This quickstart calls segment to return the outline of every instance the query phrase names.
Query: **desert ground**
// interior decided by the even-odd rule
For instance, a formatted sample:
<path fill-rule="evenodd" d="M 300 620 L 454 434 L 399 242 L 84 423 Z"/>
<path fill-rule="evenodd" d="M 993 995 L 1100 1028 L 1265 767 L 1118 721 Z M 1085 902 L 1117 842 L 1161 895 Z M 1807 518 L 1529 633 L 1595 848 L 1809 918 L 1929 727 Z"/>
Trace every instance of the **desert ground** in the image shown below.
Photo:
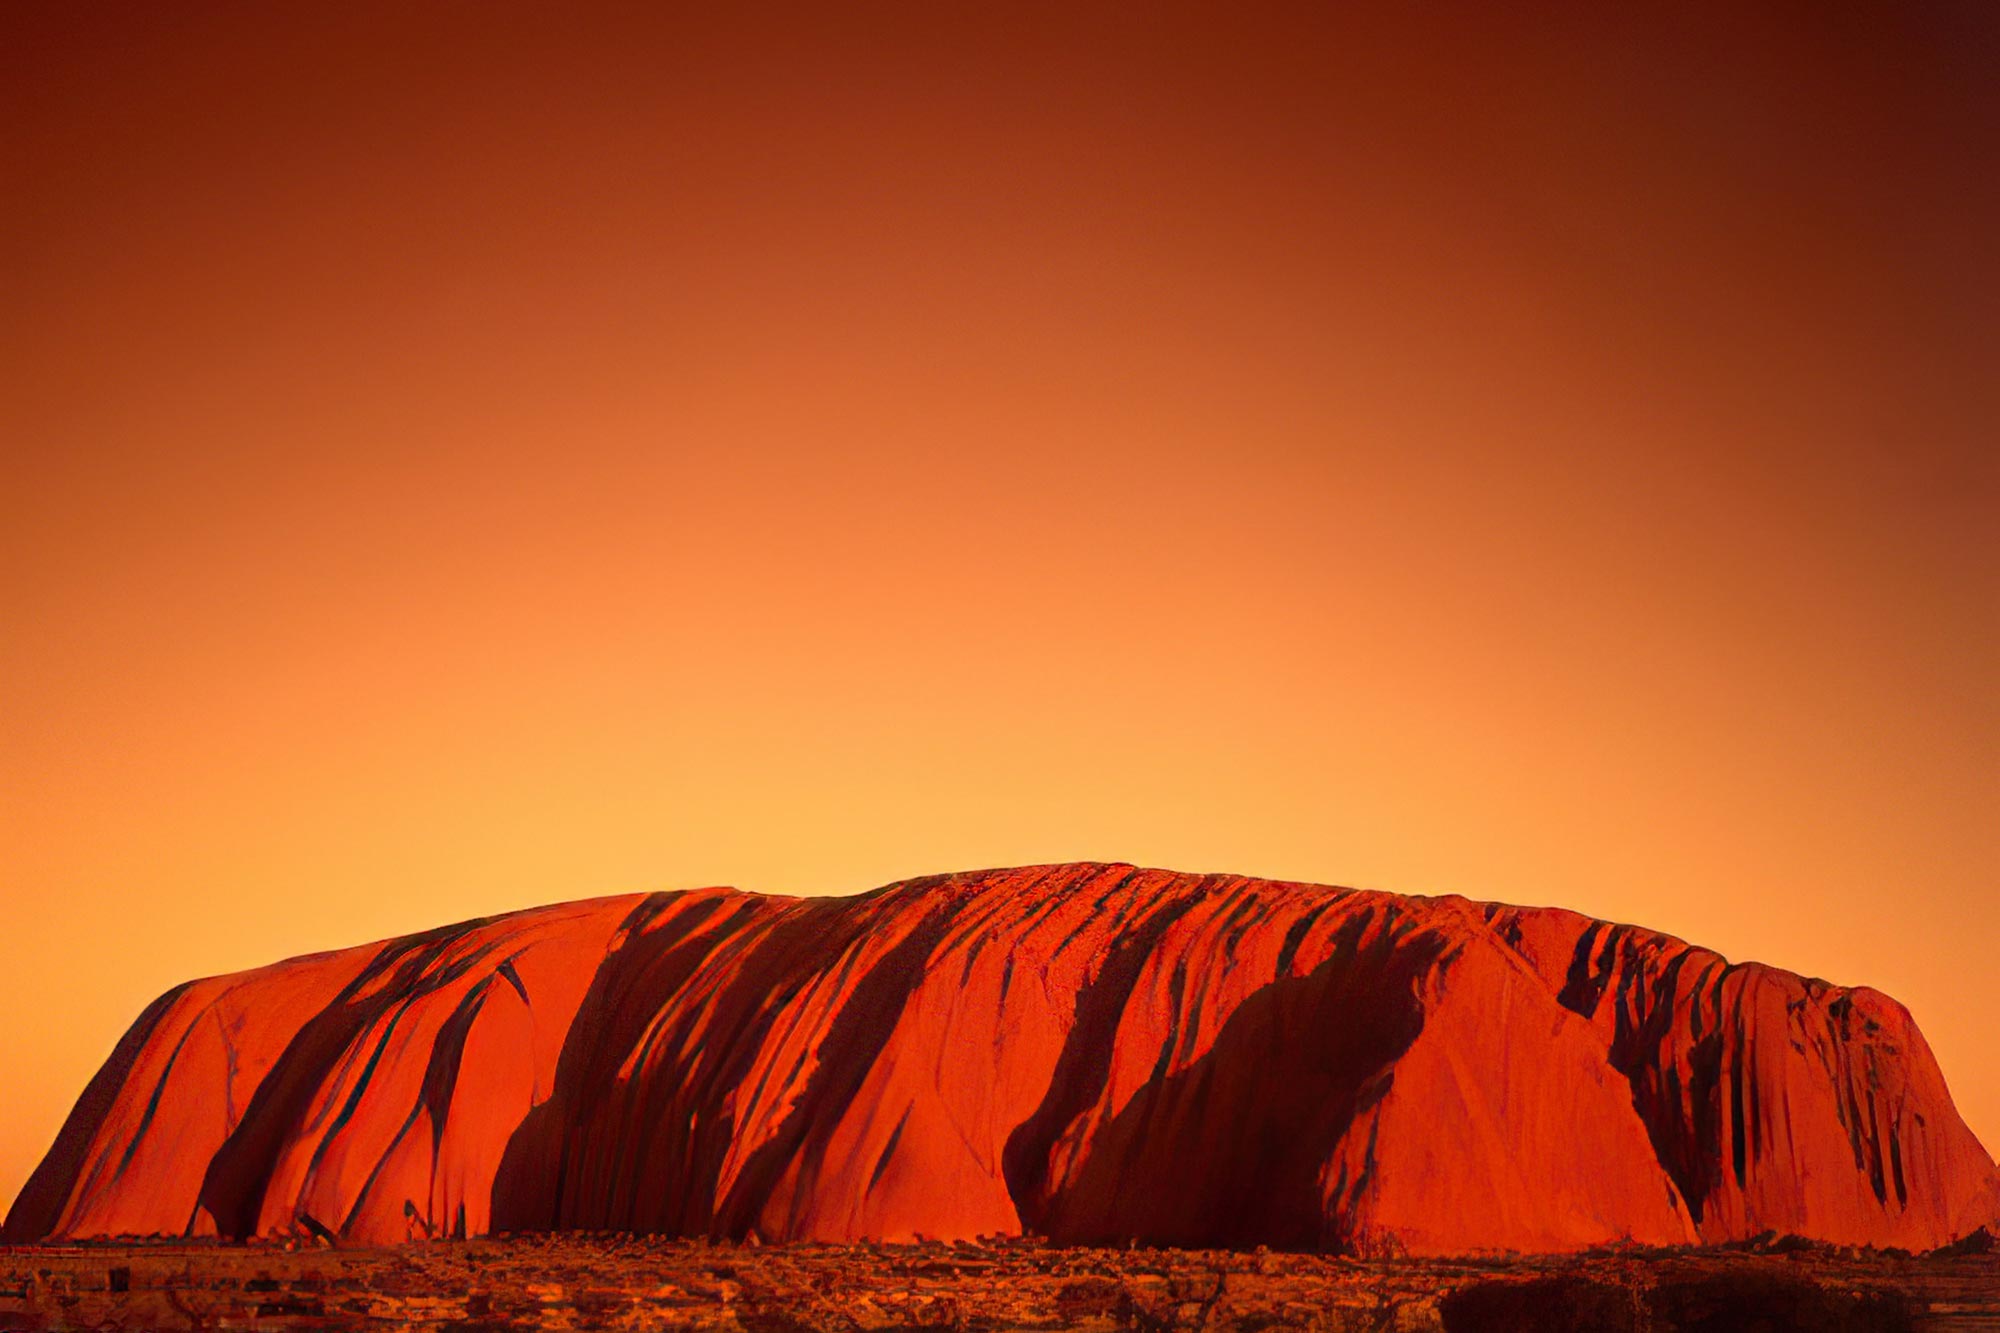
<path fill-rule="evenodd" d="M 1293 1253 L 1057 1248 L 1030 1241 L 836 1245 L 730 1245 L 619 1235 L 502 1237 L 374 1249 L 156 1241 L 0 1248 L 0 1329 L 448 1330 L 611 1329 L 831 1333 L 916 1329 L 1215 1330 L 1582 1330 L 2000 1330 L 2000 1252 L 1909 1255 L 1778 1244 L 1683 1251 L 1609 1251 L 1562 1259 L 1371 1260 Z"/>

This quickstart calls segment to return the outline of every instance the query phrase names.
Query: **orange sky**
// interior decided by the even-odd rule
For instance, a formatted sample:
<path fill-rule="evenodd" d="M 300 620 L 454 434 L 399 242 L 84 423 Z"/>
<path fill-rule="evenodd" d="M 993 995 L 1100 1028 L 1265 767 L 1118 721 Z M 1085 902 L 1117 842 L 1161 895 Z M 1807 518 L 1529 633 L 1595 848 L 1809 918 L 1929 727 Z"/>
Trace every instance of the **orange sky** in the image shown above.
<path fill-rule="evenodd" d="M 2000 484 L 1991 443 L 2000 414 L 2000 21 L 1982 4 L 1798 6 L 1661 19 L 1526 6 L 1414 7 L 1369 20 L 1141 7 L 1003 26 L 849 6 L 722 25 L 653 7 L 360 6 L 6 6 L 0 46 L 0 1199 L 11 1198 L 93 1069 L 144 1002 L 177 980 L 547 900 L 713 883 L 820 894 L 936 870 L 1091 857 L 1570 906 L 1903 998 L 1926 1029 L 1973 1127 L 1999 1147 L 2000 868 Z"/>

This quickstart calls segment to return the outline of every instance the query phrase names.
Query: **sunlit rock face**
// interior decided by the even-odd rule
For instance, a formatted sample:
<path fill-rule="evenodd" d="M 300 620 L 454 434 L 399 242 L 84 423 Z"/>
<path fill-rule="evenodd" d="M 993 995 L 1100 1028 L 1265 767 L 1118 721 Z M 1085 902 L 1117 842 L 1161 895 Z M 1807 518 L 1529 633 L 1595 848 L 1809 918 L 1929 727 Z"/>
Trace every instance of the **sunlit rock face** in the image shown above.
<path fill-rule="evenodd" d="M 1888 997 L 1724 959 L 1663 935 L 1558 911 L 1095 864 L 927 877 L 852 898 L 793 899 L 717 889 L 596 900 L 537 909 L 180 986 L 146 1010 L 93 1081 L 6 1221 L 8 1240 L 124 1234 L 322 1236 L 363 1243 L 548 1228 L 822 1240 L 1036 1234 L 1058 1241 L 1277 1247 L 1420 1254 L 1729 1241 L 1774 1231 L 1839 1242 L 1928 1249 L 2000 1214 L 2000 1172 L 1955 1112 L 1935 1062 L 1907 1013 Z"/>

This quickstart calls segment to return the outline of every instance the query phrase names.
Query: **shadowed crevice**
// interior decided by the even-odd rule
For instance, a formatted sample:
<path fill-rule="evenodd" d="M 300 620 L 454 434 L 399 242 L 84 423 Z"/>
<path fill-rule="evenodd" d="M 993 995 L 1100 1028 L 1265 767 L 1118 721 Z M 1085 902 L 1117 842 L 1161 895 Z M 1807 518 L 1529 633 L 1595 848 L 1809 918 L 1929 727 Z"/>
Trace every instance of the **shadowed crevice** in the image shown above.
<path fill-rule="evenodd" d="M 494 1230 L 601 1228 L 705 1235 L 712 1229 L 716 1186 L 733 1137 L 733 1121 L 718 1110 L 744 1081 L 766 1036 L 789 1002 L 817 975 L 811 964 L 856 932 L 867 917 L 830 898 L 782 905 L 755 898 L 680 901 L 681 895 L 656 895 L 638 908 L 621 931 L 622 941 L 599 965 L 565 1039 L 548 1100 L 533 1109 L 508 1140 L 494 1181 L 490 1213 Z M 698 1007 L 679 1002 L 698 971 L 729 964 L 734 976 Z"/>
<path fill-rule="evenodd" d="M 1067 1125 L 1097 1101 L 1108 1081 L 1113 1044 L 1119 1022 L 1147 961 L 1167 929 L 1195 904 L 1191 894 L 1171 901 L 1119 936 L 1093 981 L 1076 991 L 1072 1026 L 1053 1069 L 1047 1091 L 1035 1111 L 1010 1134 L 1002 1152 L 1002 1174 L 1023 1229 L 1030 1234 L 1045 1234 L 1048 1193 L 1047 1169 L 1051 1148 Z"/>
<path fill-rule="evenodd" d="M 1593 1016 L 1611 977 L 1615 964 L 1615 949 L 1606 949 L 1601 966 L 1596 961 L 1597 947 L 1606 930 L 1606 923 L 1593 921 L 1584 929 L 1575 946 L 1564 984 L 1556 997 L 1561 1005 L 1586 1018 Z"/>
<path fill-rule="evenodd" d="M 836 1011 L 817 1052 L 817 1064 L 777 1132 L 749 1158 L 718 1208 L 714 1228 L 732 1240 L 748 1234 L 766 1211 L 781 1180 L 796 1168 L 796 1179 L 788 1196 L 792 1209 L 813 1198 L 827 1143 L 872 1071 L 924 974 L 927 962 L 949 930 L 963 900 L 949 898 L 932 906 L 909 932 L 868 969 Z"/>
<path fill-rule="evenodd" d="M 1352 1242 L 1353 1219 L 1346 1212 L 1373 1164 L 1364 1159 L 1357 1181 L 1322 1183 L 1326 1167 L 1360 1115 L 1387 1093 L 1395 1064 L 1424 1026 L 1418 981 L 1439 966 L 1450 948 L 1440 933 L 1390 929 L 1361 915 L 1343 923 L 1326 958 L 1305 975 L 1281 977 L 1252 993 L 1228 1015 L 1208 1052 L 1174 1073 L 1156 1072 L 1111 1119 L 1091 1130 L 1080 1160 L 1060 1179 L 1025 1194 L 1038 1232 L 1061 1244 L 1115 1244 L 1131 1240 L 1187 1248 L 1346 1249 Z M 1016 1168 L 1022 1180 L 1034 1177 L 1036 1164 L 1025 1156 L 1036 1143 L 1022 1136 Z M 1276 1083 L 1267 1076 L 1272 1068 L 1289 1068 L 1296 1076 Z"/>
<path fill-rule="evenodd" d="M 393 1010 L 405 1009 L 419 997 L 458 980 L 492 950 L 482 948 L 431 971 L 454 945 L 491 922 L 481 918 L 392 941 L 329 1004 L 300 1028 L 258 1087 L 240 1123 L 210 1161 L 198 1196 L 197 1213 L 207 1210 L 220 1236 L 241 1239 L 254 1233 L 279 1158 L 303 1128 L 314 1101 L 343 1056 L 363 1034 Z M 367 1084 L 364 1073 L 342 1109 L 350 1113 Z M 314 1155 L 323 1152 L 331 1130 Z"/>

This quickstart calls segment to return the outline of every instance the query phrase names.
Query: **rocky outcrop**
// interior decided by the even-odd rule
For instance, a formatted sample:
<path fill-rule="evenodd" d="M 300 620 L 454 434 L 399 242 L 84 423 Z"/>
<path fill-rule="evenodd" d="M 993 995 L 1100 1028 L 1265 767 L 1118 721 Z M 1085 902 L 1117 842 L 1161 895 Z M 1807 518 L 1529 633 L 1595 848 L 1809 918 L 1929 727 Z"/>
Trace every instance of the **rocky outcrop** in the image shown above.
<path fill-rule="evenodd" d="M 143 1014 L 92 1083 L 6 1220 L 9 1240 L 139 1233 L 242 1236 L 314 1233 L 368 1243 L 502 1230 L 589 1229 L 780 1239 L 1038 1234 L 1056 1240 L 1430 1253 L 1728 1241 L 1776 1231 L 1843 1243 L 1929 1248 L 1972 1231 L 2000 1211 L 2000 1172 L 1956 1114 L 1934 1061 L 1907 1013 L 1887 997 L 1723 959 L 1663 935 L 1559 912 L 1115 866 L 1065 865 L 914 880 L 850 899 L 792 899 L 719 889 L 596 900 L 518 913 L 177 987 Z"/>

